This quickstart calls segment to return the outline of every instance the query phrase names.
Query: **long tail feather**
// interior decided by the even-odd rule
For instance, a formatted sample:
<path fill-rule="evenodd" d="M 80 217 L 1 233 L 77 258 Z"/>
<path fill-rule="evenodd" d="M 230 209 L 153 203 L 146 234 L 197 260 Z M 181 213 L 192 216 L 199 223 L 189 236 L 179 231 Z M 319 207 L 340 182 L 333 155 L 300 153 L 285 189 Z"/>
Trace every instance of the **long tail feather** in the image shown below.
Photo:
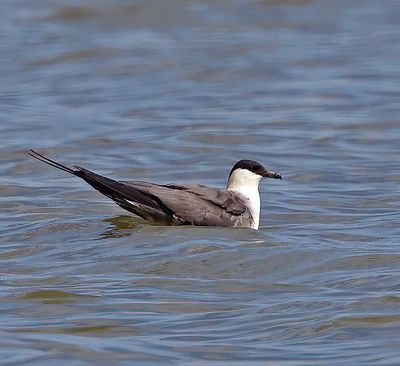
<path fill-rule="evenodd" d="M 158 197 L 140 191 L 126 184 L 97 174 L 89 170 L 76 165 L 70 168 L 46 157 L 31 149 L 29 155 L 38 160 L 51 166 L 76 176 L 83 179 L 95 189 L 111 199 L 123 208 L 145 219 L 161 222 L 170 223 L 174 213 L 168 209 L 161 201 Z"/>
<path fill-rule="evenodd" d="M 62 164 L 48 158 L 31 149 L 29 152 L 29 155 L 36 159 L 49 165 L 69 173 L 73 175 L 76 175 L 76 171 Z"/>

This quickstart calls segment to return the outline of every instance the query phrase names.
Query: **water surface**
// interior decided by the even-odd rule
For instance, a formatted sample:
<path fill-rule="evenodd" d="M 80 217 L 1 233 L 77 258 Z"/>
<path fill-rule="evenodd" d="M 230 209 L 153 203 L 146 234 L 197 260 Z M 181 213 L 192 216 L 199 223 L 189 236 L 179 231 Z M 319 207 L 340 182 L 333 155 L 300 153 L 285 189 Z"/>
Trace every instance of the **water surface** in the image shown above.
<path fill-rule="evenodd" d="M 400 176 L 399 169 L 400 143 L 400 5 L 398 1 L 171 1 L 6 1 L 1 2 L 0 146 L 0 352 L 3 365 L 107 365 L 114 364 L 167 365 L 398 365 L 400 361 L 400 250 Z M 133 217 L 77 179 L 31 159 L 26 153 L 30 147 L 66 163 L 77 164 L 118 179 L 139 179 L 157 182 L 195 182 L 222 187 L 235 160 L 253 158 L 283 175 L 284 180 L 263 183 L 260 230 L 153 226 Z"/>

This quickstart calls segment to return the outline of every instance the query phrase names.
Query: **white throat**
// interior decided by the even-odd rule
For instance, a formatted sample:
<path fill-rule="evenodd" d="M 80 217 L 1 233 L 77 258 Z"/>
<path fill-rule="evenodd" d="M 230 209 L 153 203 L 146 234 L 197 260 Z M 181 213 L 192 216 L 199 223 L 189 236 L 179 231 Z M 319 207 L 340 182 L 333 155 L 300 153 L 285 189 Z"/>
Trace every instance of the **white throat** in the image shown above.
<path fill-rule="evenodd" d="M 246 169 L 239 168 L 234 171 L 229 178 L 227 185 L 227 190 L 236 192 L 241 194 L 247 198 L 249 202 L 250 210 L 252 216 L 254 221 L 253 222 L 252 229 L 258 229 L 259 225 L 260 209 L 260 197 L 258 187 L 262 177 Z"/>

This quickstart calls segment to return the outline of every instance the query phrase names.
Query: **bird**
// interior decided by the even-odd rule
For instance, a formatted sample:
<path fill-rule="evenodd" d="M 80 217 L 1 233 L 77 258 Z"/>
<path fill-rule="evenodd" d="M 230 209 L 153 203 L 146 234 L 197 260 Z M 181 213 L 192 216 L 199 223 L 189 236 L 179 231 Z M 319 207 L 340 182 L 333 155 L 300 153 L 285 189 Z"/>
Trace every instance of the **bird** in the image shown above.
<path fill-rule="evenodd" d="M 267 170 L 263 165 L 253 160 L 240 160 L 234 164 L 229 174 L 226 189 L 218 189 L 199 184 L 158 184 L 141 181 L 122 181 L 111 179 L 79 166 L 73 164 L 72 168 L 48 158 L 34 150 L 30 150 L 29 155 L 38 160 L 82 179 L 98 191 L 111 199 L 118 205 L 124 209 L 150 222 L 161 225 L 187 225 L 221 227 L 245 227 L 259 230 L 260 204 L 259 183 L 264 178 L 283 179 L 279 173 Z"/>

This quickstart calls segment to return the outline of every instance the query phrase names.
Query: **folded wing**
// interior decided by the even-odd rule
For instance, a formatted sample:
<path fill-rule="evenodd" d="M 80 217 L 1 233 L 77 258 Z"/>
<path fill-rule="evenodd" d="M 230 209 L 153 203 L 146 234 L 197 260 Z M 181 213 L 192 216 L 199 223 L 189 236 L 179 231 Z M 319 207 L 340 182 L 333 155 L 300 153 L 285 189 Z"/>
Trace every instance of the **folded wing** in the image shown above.
<path fill-rule="evenodd" d="M 183 185 L 170 184 L 166 185 L 158 185 L 144 182 L 130 181 L 123 181 L 122 183 L 150 196 L 156 196 L 172 213 L 172 219 L 184 224 L 191 224 L 201 226 L 241 226 L 244 219 L 248 222 L 251 218 L 250 213 L 245 204 L 244 199 L 228 191 L 220 190 L 200 185 L 191 184 Z"/>

